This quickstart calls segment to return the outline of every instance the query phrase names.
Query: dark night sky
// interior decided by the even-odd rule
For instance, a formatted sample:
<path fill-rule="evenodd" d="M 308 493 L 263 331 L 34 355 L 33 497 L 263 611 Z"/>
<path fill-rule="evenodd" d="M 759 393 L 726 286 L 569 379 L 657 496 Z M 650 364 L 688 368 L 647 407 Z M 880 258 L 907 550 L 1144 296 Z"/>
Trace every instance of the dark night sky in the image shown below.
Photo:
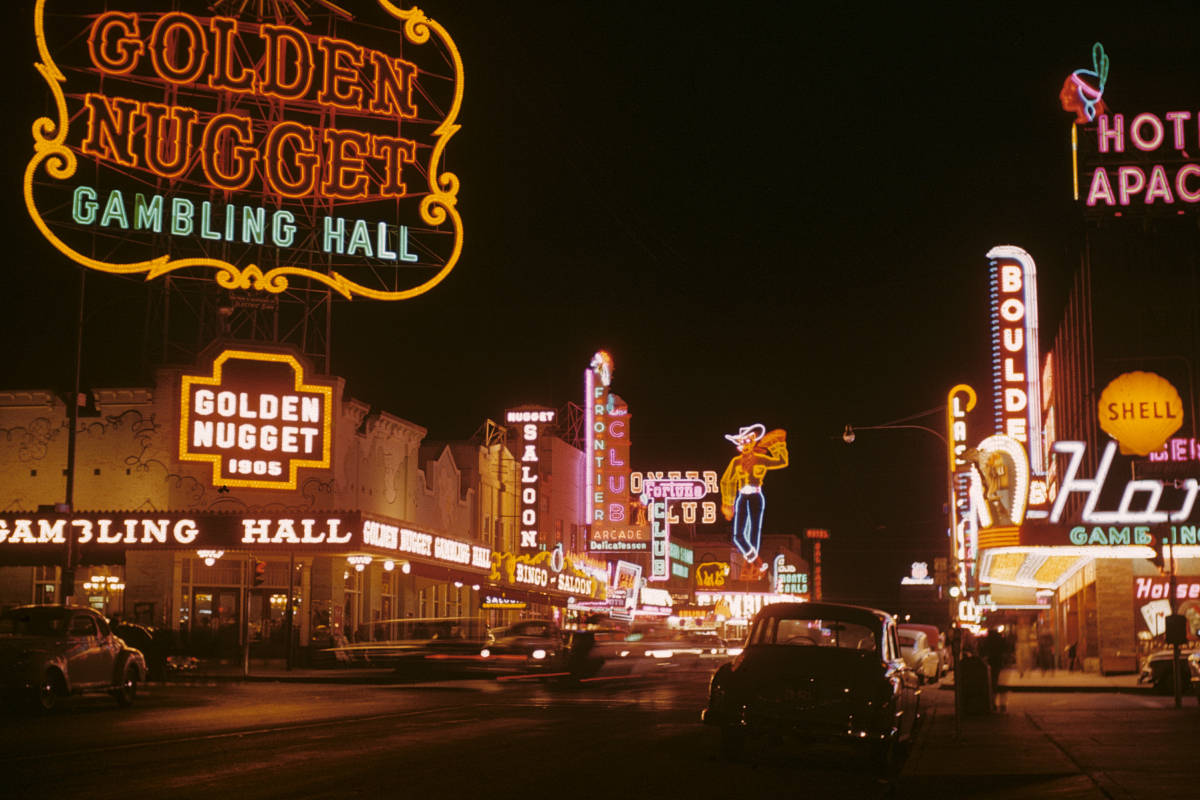
<path fill-rule="evenodd" d="M 1102 40 L 1113 63 L 1106 98 L 1116 110 L 1197 108 L 1199 10 L 1194 2 L 1092 3 L 1047 10 L 1048 4 L 824 4 L 781 2 L 427 2 L 419 6 L 453 33 L 466 65 L 462 131 L 450 142 L 448 168 L 460 176 L 466 250 L 454 273 L 434 291 L 407 303 L 339 303 L 334 316 L 333 366 L 354 396 L 427 427 L 435 439 L 463 438 L 513 404 L 580 402 L 583 370 L 592 352 L 606 347 L 616 358 L 614 385 L 634 414 L 634 468 L 723 468 L 733 449 L 721 436 L 753 421 L 788 429 L 792 466 L 768 478 L 767 531 L 828 525 L 826 590 L 839 597 L 890 605 L 907 564 L 943 553 L 944 456 L 939 442 L 919 432 L 864 432 L 851 448 L 839 439 L 844 424 L 874 425 L 938 407 L 952 384 L 970 381 L 984 396 L 987 367 L 986 251 L 995 244 L 1020 244 L 1039 261 L 1044 346 L 1049 340 L 1077 252 L 1078 219 L 1070 204 L 1069 116 L 1057 104 L 1061 82 L 1073 69 L 1090 66 L 1091 44 Z M 31 151 L 29 125 L 43 107 L 30 26 L 22 17 L 6 34 L 10 81 L 5 208 L 9 277 L 0 314 L 3 386 L 68 388 L 76 272 L 36 236 L 20 201 L 19 178 Z M 84 383 L 114 385 L 138 380 L 141 284 L 99 275 L 90 281 Z M 915 421 L 940 428 L 937 414 Z"/>

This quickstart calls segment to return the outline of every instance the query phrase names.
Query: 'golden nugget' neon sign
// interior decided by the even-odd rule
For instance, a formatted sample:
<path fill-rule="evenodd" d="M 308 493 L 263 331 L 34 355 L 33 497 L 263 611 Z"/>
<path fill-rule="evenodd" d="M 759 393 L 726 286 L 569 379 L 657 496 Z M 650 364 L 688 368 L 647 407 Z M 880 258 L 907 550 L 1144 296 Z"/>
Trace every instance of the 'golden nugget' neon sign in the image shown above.
<path fill-rule="evenodd" d="M 89 16 L 56 10 L 52 29 L 45 26 L 46 9 L 61 0 L 37 0 L 34 19 L 41 73 L 52 94 L 56 114 L 34 123 L 35 153 L 25 172 L 25 200 L 34 222 L 51 243 L 74 261 L 96 270 L 156 277 L 188 266 L 214 269 L 223 288 L 284 292 L 292 275 L 322 283 L 344 295 L 394 300 L 420 295 L 440 282 L 456 264 L 462 245 L 461 221 L 456 209 L 458 178 L 440 167 L 462 100 L 462 61 L 446 30 L 417 10 L 402 11 L 386 0 L 357 14 L 383 17 L 358 19 L 341 9 L 279 11 L 267 22 L 252 17 L 245 3 L 228 5 L 229 16 L 202 16 L 183 10 L 140 12 L 110 9 Z M 379 31 L 402 21 L 406 56 L 428 54 L 433 41 L 437 76 L 383 49 L 364 46 L 346 35 L 396 44 Z M 388 263 L 416 276 L 412 287 L 367 276 Z M 104 228 L 122 244 L 102 252 L 89 243 Z M 312 16 L 329 16 L 324 36 L 284 22 L 316 28 Z M 169 5 L 206 13 L 211 4 L 185 0 Z M 233 263 L 256 257 L 276 264 Z M 354 215 L 331 213 L 353 203 Z"/>
<path fill-rule="evenodd" d="M 181 385 L 180 460 L 212 463 L 214 485 L 288 489 L 296 489 L 299 467 L 326 468 L 330 465 L 332 406 L 332 387 L 305 383 L 303 368 L 293 356 L 280 353 L 230 350 L 222 352 L 214 361 L 211 375 L 183 375 Z"/>

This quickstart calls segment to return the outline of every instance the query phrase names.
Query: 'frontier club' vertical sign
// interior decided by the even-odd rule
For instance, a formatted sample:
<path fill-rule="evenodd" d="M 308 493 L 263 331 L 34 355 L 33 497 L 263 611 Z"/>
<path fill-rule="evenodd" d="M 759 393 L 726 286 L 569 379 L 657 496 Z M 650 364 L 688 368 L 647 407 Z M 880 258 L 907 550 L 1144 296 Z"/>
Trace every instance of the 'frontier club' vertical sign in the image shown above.
<path fill-rule="evenodd" d="M 629 483 L 630 415 L 626 403 L 610 389 L 614 361 L 606 351 L 597 351 L 585 372 L 586 474 L 586 505 L 591 526 L 628 522 L 630 495 Z"/>
<path fill-rule="evenodd" d="M 506 411 L 506 424 L 517 426 L 519 435 L 520 494 L 520 530 L 519 549 L 526 552 L 540 550 L 539 499 L 540 492 L 539 449 L 544 428 L 555 424 L 557 420 L 556 412 L 551 409 L 529 407 Z"/>

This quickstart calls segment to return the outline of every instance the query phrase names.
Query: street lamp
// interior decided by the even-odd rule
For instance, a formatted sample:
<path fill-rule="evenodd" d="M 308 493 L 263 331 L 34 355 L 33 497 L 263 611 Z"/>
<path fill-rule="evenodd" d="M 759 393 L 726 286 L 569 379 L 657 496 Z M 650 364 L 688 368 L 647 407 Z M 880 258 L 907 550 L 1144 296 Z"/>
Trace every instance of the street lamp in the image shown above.
<path fill-rule="evenodd" d="M 962 404 L 958 395 L 963 394 L 967 397 L 966 407 L 968 411 L 975 406 L 975 393 L 970 387 L 960 384 L 951 389 L 946 405 L 880 425 L 860 426 L 858 430 L 918 430 L 934 436 L 945 447 L 948 454 L 947 479 L 948 502 L 947 509 L 951 556 L 947 565 L 958 575 L 957 509 L 954 485 L 956 447 L 949 439 L 954 438 L 956 443 L 963 437 L 955 434 L 955 423 L 962 415 Z M 953 611 L 959 588 L 957 580 L 950 588 L 951 601 L 950 620 L 952 641 L 951 646 L 955 683 L 954 699 L 955 703 L 955 735 L 959 736 L 961 712 L 959 658 L 961 646 L 960 635 L 957 631 L 957 614 Z M 947 436 L 930 427 L 911 423 L 911 421 L 941 411 L 947 411 Z M 847 423 L 841 436 L 847 444 L 852 444 L 856 438 L 855 428 Z"/>

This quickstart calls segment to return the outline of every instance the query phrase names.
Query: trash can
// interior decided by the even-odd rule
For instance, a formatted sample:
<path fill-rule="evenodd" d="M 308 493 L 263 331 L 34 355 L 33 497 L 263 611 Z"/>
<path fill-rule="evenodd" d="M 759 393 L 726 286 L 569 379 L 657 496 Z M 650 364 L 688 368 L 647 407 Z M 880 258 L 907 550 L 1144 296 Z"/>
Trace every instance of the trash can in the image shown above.
<path fill-rule="evenodd" d="M 972 655 L 966 655 L 960 659 L 956 679 L 959 683 L 959 697 L 964 712 L 968 714 L 988 714 L 992 709 L 991 695 L 990 668 L 983 659 Z"/>

